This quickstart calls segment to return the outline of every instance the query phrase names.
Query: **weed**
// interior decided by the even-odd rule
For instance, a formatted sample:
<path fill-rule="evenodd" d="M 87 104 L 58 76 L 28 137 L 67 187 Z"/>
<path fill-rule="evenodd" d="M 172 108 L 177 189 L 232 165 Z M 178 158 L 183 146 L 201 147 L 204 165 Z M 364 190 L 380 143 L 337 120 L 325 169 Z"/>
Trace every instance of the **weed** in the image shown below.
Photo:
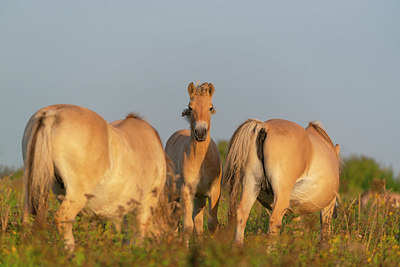
<path fill-rule="evenodd" d="M 318 214 L 311 215 L 300 220 L 289 214 L 284 217 L 281 233 L 274 245 L 270 244 L 267 234 L 269 217 L 265 209 L 259 204 L 254 205 L 248 221 L 244 249 L 232 248 L 231 239 L 227 230 L 227 198 L 224 194 L 221 198 L 219 216 L 221 226 L 218 233 L 212 238 L 207 235 L 207 227 L 205 223 L 205 237 L 192 242 L 189 251 L 185 247 L 179 232 L 157 238 L 149 239 L 140 245 L 135 244 L 135 233 L 134 218 L 131 214 L 126 221 L 127 229 L 123 236 L 116 235 L 111 223 L 102 221 L 84 214 L 77 216 L 74 231 L 77 246 L 74 254 L 63 250 L 63 243 L 55 228 L 54 214 L 59 204 L 54 196 L 50 197 L 49 202 L 48 226 L 46 230 L 38 231 L 23 228 L 20 218 L 22 207 L 22 181 L 11 176 L 0 181 L 0 204 L 2 233 L 0 239 L 0 266 L 50 266 L 54 265 L 75 266 L 108 266 L 113 265 L 134 266 L 238 266 L 313 265 L 354 265 L 359 266 L 368 264 L 390 266 L 396 266 L 400 261 L 399 225 L 400 211 L 381 202 L 372 202 L 369 206 L 361 208 L 359 198 L 343 200 L 340 206 L 338 219 L 333 220 L 332 237 L 323 247 L 319 240 L 319 223 Z"/>

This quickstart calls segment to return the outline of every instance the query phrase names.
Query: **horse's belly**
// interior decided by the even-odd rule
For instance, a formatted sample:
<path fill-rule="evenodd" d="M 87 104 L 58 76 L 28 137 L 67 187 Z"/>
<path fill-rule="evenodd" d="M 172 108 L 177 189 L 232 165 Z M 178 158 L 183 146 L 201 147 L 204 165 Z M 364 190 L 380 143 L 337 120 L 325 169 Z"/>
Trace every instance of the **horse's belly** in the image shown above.
<path fill-rule="evenodd" d="M 209 197 L 211 188 L 211 182 L 209 181 L 201 181 L 197 184 L 195 196 L 198 197 Z"/>
<path fill-rule="evenodd" d="M 132 210 L 140 204 L 140 201 L 136 200 L 137 199 L 132 198 L 132 194 L 129 196 L 121 195 L 118 197 L 114 197 L 116 196 L 111 194 L 105 195 L 101 195 L 93 195 L 93 197 L 89 196 L 87 204 L 85 208 L 86 209 L 98 216 L 106 218 L 113 218 L 117 216 L 122 216 L 126 214 Z"/>
<path fill-rule="evenodd" d="M 141 204 L 144 197 L 148 195 L 151 189 L 146 186 L 132 180 L 123 179 L 120 177 L 110 177 L 107 181 L 103 181 L 93 192 L 93 194 L 87 196 L 88 200 L 85 208 L 89 209 L 98 216 L 108 218 L 112 218 L 116 216 L 121 216 L 126 214 Z"/>
<path fill-rule="evenodd" d="M 197 182 L 195 196 L 198 197 L 210 197 L 211 190 L 216 181 L 216 179 L 219 177 L 215 174 L 209 174 L 204 171 L 202 171 L 200 177 Z"/>
<path fill-rule="evenodd" d="M 326 177 L 310 176 L 306 176 L 299 179 L 296 183 L 291 193 L 290 198 L 290 207 L 297 213 L 311 213 L 316 212 L 329 205 L 337 193 L 337 186 L 334 178 L 330 179 Z"/>

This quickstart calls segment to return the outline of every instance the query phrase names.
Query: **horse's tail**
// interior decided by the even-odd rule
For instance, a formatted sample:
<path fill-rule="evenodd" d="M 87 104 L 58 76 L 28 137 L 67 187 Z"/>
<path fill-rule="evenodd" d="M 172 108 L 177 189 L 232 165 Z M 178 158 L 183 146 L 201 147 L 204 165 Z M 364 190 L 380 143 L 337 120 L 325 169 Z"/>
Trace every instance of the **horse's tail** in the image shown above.
<path fill-rule="evenodd" d="M 239 193 L 243 178 L 245 168 L 251 155 L 262 153 L 262 147 L 263 141 L 260 145 L 259 138 L 260 133 L 263 133 L 265 139 L 265 131 L 264 124 L 262 121 L 254 119 L 248 119 L 241 125 L 237 129 L 232 136 L 230 141 L 224 169 L 224 186 L 227 188 L 230 195 L 229 200 L 228 217 L 231 219 L 235 217 Z M 261 149 L 256 147 L 261 145 Z"/>
<path fill-rule="evenodd" d="M 24 213 L 29 213 L 22 216 L 25 223 L 29 214 L 37 215 L 36 219 L 39 224 L 43 223 L 47 210 L 47 201 L 49 190 L 54 178 L 54 168 L 51 154 L 52 155 L 50 139 L 50 134 L 51 128 L 55 120 L 55 116 L 42 111 L 41 114 L 36 114 L 32 117 L 25 130 L 24 137 L 28 139 L 23 141 L 25 153 L 24 158 L 24 175 L 25 197 L 25 202 Z"/>

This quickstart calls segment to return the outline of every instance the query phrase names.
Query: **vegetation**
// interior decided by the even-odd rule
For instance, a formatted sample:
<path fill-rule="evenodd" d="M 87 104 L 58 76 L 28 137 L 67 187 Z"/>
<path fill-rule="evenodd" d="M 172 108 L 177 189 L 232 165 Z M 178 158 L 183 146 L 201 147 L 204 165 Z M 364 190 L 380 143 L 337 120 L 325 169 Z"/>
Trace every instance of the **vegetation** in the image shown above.
<path fill-rule="evenodd" d="M 387 188 L 391 188 L 394 192 L 400 192 L 400 177 L 395 178 L 393 170 L 390 168 L 384 168 L 379 165 L 374 159 L 364 156 L 352 156 L 345 159 L 341 176 L 341 185 L 340 187 L 341 193 L 356 195 L 368 189 L 372 180 L 375 179 L 381 180 L 385 180 Z"/>
<path fill-rule="evenodd" d="M 388 190 L 399 191 L 399 182 L 394 176 L 392 170 L 380 167 L 373 159 L 355 156 L 345 159 L 342 175 L 341 202 L 338 219 L 333 220 L 331 239 L 325 243 L 319 242 L 319 218 L 317 214 L 305 217 L 300 220 L 292 214 L 285 216 L 281 234 L 274 243 L 267 237 L 268 225 L 268 214 L 258 203 L 253 207 L 246 228 L 245 245 L 243 249 L 233 248 L 231 243 L 232 237 L 227 228 L 227 198 L 224 194 L 220 204 L 219 217 L 221 225 L 218 233 L 212 238 L 207 235 L 201 240 L 192 240 L 189 251 L 183 244 L 180 234 L 172 233 L 160 239 L 150 239 L 139 246 L 132 241 L 129 245 L 119 236 L 115 235 L 111 224 L 82 215 L 77 217 L 74 229 L 77 247 L 73 254 L 64 250 L 62 241 L 56 230 L 53 218 L 58 203 L 53 196 L 50 200 L 50 205 L 47 229 L 23 228 L 21 223 L 22 201 L 22 171 L 15 171 L 15 175 L 5 174 L 0 181 L 0 210 L 1 214 L 0 255 L 0 266 L 35 266 L 39 265 L 94 266 L 124 265 L 132 266 L 226 266 L 313 265 L 374 265 L 397 266 L 400 261 L 400 209 L 391 208 L 378 197 L 367 207 L 360 208 L 358 194 L 369 187 L 372 178 L 385 179 Z M 129 224 L 126 236 L 134 240 L 134 224 Z M 221 152 L 226 151 L 227 142 L 217 145 Z"/>

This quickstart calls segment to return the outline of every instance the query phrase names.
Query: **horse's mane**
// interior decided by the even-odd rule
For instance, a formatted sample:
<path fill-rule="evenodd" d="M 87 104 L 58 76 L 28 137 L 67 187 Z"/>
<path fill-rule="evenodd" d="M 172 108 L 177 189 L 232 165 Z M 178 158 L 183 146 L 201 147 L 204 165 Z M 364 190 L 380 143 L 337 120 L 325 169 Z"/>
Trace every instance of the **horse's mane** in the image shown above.
<path fill-rule="evenodd" d="M 124 118 L 129 119 L 131 119 L 129 118 L 144 120 L 142 116 L 137 113 L 132 113 L 134 112 L 130 113 Z"/>
<path fill-rule="evenodd" d="M 311 127 L 324 139 L 325 139 L 332 148 L 334 150 L 335 150 L 335 146 L 327 133 L 320 122 L 312 121 L 313 122 L 309 122 L 308 128 Z"/>
<path fill-rule="evenodd" d="M 310 127 L 316 131 L 323 139 L 327 141 L 328 145 L 332 148 L 335 153 L 336 154 L 339 161 L 339 166 L 340 172 L 342 171 L 343 163 L 339 156 L 336 152 L 336 149 L 334 144 L 320 122 L 312 121 L 313 122 L 309 122 L 309 124 L 307 128 L 311 128 Z"/>

